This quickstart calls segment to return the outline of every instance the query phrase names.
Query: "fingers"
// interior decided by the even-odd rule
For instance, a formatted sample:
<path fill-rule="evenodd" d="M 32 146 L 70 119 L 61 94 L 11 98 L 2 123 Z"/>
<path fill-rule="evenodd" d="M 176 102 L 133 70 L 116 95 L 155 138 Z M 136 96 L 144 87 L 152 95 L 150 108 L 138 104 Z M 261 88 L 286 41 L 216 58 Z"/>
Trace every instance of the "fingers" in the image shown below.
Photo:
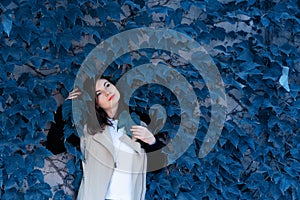
<path fill-rule="evenodd" d="M 149 132 L 147 128 L 140 126 L 132 126 L 130 130 L 134 136 L 139 137 L 145 137 L 145 138 L 150 136 L 153 135 Z"/>
<path fill-rule="evenodd" d="M 70 100 L 78 98 L 81 94 L 82 96 L 82 92 L 77 88 L 76 88 L 70 92 L 67 98 L 68 99 L 72 99 Z"/>
<path fill-rule="evenodd" d="M 137 139 L 138 139 L 146 143 L 150 144 L 150 145 L 155 143 L 155 138 L 151 132 L 145 127 L 141 126 L 132 126 L 130 130 L 131 131 L 134 138 Z"/>

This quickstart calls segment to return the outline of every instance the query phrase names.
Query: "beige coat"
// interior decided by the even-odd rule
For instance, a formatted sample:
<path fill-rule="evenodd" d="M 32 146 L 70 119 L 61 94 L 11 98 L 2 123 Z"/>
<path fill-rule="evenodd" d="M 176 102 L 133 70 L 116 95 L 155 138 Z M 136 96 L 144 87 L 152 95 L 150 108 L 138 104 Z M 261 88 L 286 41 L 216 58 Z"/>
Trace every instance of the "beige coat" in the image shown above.
<path fill-rule="evenodd" d="M 83 162 L 83 176 L 79 190 L 77 200 L 104 200 L 106 195 L 110 180 L 114 170 L 114 157 L 116 157 L 114 153 L 114 148 L 110 134 L 107 127 L 102 133 L 99 132 L 94 135 L 88 134 L 85 127 L 84 135 L 81 139 L 81 151 L 83 152 L 85 159 Z M 132 200 L 145 200 L 146 178 L 147 158 L 145 153 L 138 142 L 135 142 L 125 134 L 119 139 L 123 142 L 130 146 L 134 150 L 134 154 L 130 154 L 125 152 L 120 151 L 117 158 L 118 162 L 118 168 L 126 172 L 132 173 L 132 190 L 131 192 Z M 133 157 L 133 161 L 129 166 L 126 157 L 129 156 Z M 119 186 L 123 186 L 121 182 Z"/>

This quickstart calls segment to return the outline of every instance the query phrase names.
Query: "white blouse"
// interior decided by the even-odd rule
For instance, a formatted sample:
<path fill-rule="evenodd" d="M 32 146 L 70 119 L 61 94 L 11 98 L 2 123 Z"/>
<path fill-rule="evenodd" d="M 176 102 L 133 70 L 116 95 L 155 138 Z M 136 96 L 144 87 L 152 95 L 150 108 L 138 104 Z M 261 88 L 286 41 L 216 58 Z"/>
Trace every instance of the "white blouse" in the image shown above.
<path fill-rule="evenodd" d="M 133 198 L 131 198 L 132 184 L 132 175 L 131 171 L 132 167 L 133 155 L 134 152 L 133 149 L 123 142 L 120 141 L 120 137 L 125 133 L 124 128 L 117 130 L 117 120 L 111 120 L 114 126 L 109 126 L 109 130 L 112 140 L 114 147 L 114 160 L 116 165 L 112 176 L 110 182 L 106 196 L 106 199 L 119 200 L 129 200 Z"/>

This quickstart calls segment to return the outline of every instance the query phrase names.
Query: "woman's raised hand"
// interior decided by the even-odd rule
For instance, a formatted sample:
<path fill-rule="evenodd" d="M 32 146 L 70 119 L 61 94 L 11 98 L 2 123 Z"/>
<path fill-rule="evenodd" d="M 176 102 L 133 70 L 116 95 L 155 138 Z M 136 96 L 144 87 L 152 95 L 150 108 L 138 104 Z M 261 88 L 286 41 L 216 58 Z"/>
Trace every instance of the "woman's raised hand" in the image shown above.
<path fill-rule="evenodd" d="M 67 98 L 67 99 L 71 99 L 72 100 L 78 98 L 81 94 L 82 96 L 82 92 L 77 88 L 76 88 L 72 90 L 69 94 Z"/>
<path fill-rule="evenodd" d="M 150 145 L 154 144 L 156 141 L 155 137 L 153 135 L 146 127 L 142 126 L 135 125 L 131 127 L 130 131 L 131 131 L 134 138 L 137 139 L 138 139 Z"/>

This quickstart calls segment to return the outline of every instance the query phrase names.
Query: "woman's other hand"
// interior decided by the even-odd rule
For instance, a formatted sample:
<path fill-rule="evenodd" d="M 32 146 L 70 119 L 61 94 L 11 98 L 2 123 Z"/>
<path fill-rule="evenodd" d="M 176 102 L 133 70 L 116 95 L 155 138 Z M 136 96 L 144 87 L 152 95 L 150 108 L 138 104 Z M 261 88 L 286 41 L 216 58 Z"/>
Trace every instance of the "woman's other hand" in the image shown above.
<path fill-rule="evenodd" d="M 142 126 L 135 125 L 131 127 L 130 131 L 131 131 L 134 138 L 137 139 L 138 139 L 150 145 L 154 144 L 156 141 L 155 137 L 153 135 L 146 127 Z"/>
<path fill-rule="evenodd" d="M 72 90 L 69 94 L 67 98 L 67 99 L 71 99 L 72 100 L 78 98 L 81 94 L 82 96 L 82 92 L 77 88 L 76 88 Z"/>

